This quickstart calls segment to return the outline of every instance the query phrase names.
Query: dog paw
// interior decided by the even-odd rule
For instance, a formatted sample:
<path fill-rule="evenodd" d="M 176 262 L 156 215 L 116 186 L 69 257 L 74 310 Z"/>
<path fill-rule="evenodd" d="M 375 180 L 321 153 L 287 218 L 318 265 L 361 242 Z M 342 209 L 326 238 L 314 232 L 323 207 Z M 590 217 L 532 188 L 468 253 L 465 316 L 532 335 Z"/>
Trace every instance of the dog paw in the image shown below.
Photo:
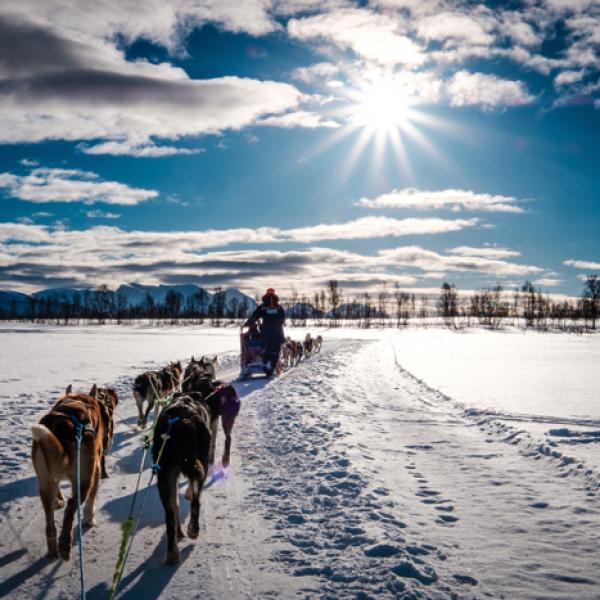
<path fill-rule="evenodd" d="M 229 467 L 230 461 L 230 457 L 226 455 L 223 455 L 222 460 L 222 466 L 225 468 Z"/>
<path fill-rule="evenodd" d="M 105 471 L 104 470 L 101 474 L 101 479 L 108 479 L 109 477 L 108 473 Z"/>
<path fill-rule="evenodd" d="M 184 540 L 186 536 L 182 529 L 181 528 L 177 530 L 176 536 L 178 541 Z"/>
<path fill-rule="evenodd" d="M 180 559 L 178 549 L 176 549 L 176 550 L 168 552 L 167 555 L 165 562 L 166 565 L 173 565 L 178 563 Z"/>
<path fill-rule="evenodd" d="M 96 522 L 95 518 L 92 517 L 91 519 L 84 519 L 82 522 L 82 527 L 85 529 L 89 529 L 95 526 Z"/>
<path fill-rule="evenodd" d="M 197 539 L 199 535 L 199 527 L 197 526 L 191 527 L 193 526 L 188 526 L 187 533 L 188 537 L 191 539 Z"/>
<path fill-rule="evenodd" d="M 70 558 L 71 547 L 72 546 L 68 545 L 59 544 L 59 554 L 62 559 L 69 562 Z"/>

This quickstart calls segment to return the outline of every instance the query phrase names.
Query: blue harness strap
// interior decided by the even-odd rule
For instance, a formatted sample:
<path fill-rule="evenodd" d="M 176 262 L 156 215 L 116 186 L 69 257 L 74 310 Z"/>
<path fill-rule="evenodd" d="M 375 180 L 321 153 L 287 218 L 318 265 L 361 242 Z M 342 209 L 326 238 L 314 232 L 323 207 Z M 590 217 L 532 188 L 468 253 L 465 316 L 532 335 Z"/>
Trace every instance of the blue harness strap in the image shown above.
<path fill-rule="evenodd" d="M 163 438 L 163 443 L 159 455 L 158 460 L 160 460 L 160 455 L 161 455 L 167 440 L 170 434 L 172 426 L 176 423 L 181 420 L 181 417 L 177 416 L 167 420 L 167 426 L 166 437 Z M 160 464 L 156 463 L 151 466 L 153 473 L 157 473 L 160 468 Z"/>
<path fill-rule="evenodd" d="M 77 508 L 78 539 L 81 595 L 82 600 L 86 598 L 84 573 L 83 554 L 83 537 L 81 515 L 81 480 L 80 475 L 81 455 L 81 444 L 84 425 L 75 415 L 71 414 L 70 417 L 76 428 L 77 453 L 76 464 L 76 486 Z"/>

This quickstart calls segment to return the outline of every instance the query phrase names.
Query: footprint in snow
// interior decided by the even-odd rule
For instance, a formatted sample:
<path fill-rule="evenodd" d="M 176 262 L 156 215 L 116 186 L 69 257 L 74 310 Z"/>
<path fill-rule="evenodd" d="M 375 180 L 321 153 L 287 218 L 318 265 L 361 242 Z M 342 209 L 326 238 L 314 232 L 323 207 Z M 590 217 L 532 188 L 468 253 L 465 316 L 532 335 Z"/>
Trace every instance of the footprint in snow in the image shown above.
<path fill-rule="evenodd" d="M 443 515 L 439 515 L 437 520 L 436 521 L 438 524 L 443 525 L 451 525 L 458 521 L 460 519 L 459 518 L 452 515 L 448 515 L 444 514 Z"/>
<path fill-rule="evenodd" d="M 415 579 L 425 585 L 429 585 L 437 581 L 438 577 L 436 572 L 431 567 L 425 566 L 420 569 L 414 564 L 408 561 L 402 561 L 391 569 L 394 574 L 403 578 L 410 578 Z"/>
<path fill-rule="evenodd" d="M 474 578 L 468 575 L 460 574 L 454 574 L 453 577 L 456 581 L 462 584 L 466 584 L 474 586 L 478 584 L 478 581 Z"/>

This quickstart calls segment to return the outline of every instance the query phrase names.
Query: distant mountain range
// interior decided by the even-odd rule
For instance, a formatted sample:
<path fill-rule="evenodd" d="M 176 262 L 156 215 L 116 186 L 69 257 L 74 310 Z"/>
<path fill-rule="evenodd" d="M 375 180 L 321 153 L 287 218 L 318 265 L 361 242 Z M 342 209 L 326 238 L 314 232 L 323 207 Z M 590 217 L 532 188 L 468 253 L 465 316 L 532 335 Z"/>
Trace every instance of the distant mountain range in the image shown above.
<path fill-rule="evenodd" d="M 167 295 L 171 291 L 179 292 L 182 298 L 182 306 L 185 306 L 187 299 L 201 293 L 207 310 L 213 300 L 214 294 L 207 291 L 196 285 L 145 285 L 134 283 L 122 285 L 112 292 L 114 298 L 124 297 L 126 305 L 131 308 L 142 306 L 148 296 L 152 297 L 155 305 L 164 305 Z M 87 292 L 92 293 L 96 290 L 69 288 L 51 288 L 38 291 L 29 295 L 7 290 L 0 290 L 0 314 L 13 314 L 18 317 L 30 314 L 31 300 L 53 299 L 58 304 L 65 302 L 72 303 L 75 296 L 79 294 L 81 301 Z M 240 305 L 246 300 L 249 312 L 255 309 L 256 303 L 252 298 L 235 288 L 227 288 L 223 290 L 225 294 L 225 307 L 229 306 L 232 300 L 236 299 Z"/>

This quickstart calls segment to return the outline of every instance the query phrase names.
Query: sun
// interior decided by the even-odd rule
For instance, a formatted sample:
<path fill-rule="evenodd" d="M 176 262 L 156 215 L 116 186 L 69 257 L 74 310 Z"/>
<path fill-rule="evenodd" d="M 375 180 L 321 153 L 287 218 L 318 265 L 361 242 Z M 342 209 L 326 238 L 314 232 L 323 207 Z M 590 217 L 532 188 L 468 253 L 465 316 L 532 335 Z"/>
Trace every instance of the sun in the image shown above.
<path fill-rule="evenodd" d="M 351 119 L 357 127 L 363 127 L 375 132 L 393 133 L 396 129 L 405 127 L 410 118 L 410 111 L 411 99 L 403 86 L 396 82 L 382 80 L 365 86 L 353 94 L 355 103 L 351 108 Z"/>
<path fill-rule="evenodd" d="M 370 160 L 369 176 L 375 180 L 384 175 L 385 168 L 395 167 L 400 175 L 410 184 L 416 181 L 412 166 L 415 153 L 426 154 L 429 159 L 451 172 L 453 171 L 451 158 L 444 154 L 436 147 L 433 136 L 443 134 L 462 139 L 467 135 L 463 127 L 455 122 L 449 122 L 434 113 L 428 105 L 427 90 L 420 89 L 425 85 L 415 73 L 398 73 L 368 70 L 364 72 L 348 74 L 345 84 L 337 86 L 325 114 L 339 123 L 339 127 L 332 129 L 315 147 L 311 154 L 316 156 L 339 144 L 345 144 L 344 155 L 339 162 L 339 177 L 345 182 L 362 156 L 367 155 Z"/>

